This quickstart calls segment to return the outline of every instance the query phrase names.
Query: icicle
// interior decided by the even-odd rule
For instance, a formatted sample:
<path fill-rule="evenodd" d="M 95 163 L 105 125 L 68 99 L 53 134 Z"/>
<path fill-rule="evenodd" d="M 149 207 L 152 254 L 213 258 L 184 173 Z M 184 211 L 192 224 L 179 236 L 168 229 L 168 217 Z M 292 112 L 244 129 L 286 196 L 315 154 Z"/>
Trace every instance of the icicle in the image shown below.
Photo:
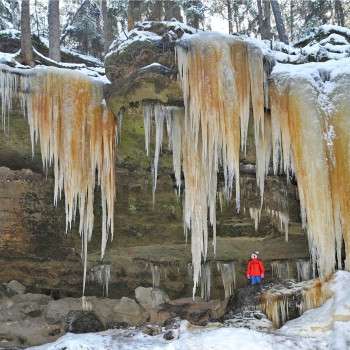
<path fill-rule="evenodd" d="M 288 261 L 282 262 L 284 261 L 273 261 L 275 262 L 271 262 L 272 277 L 281 280 L 289 279 L 291 278 L 289 262 Z"/>
<path fill-rule="evenodd" d="M 91 282 L 95 282 L 102 286 L 102 295 L 108 297 L 109 290 L 109 286 L 111 271 L 111 265 L 97 265 L 99 266 L 92 267 L 89 271 L 87 277 L 88 275 L 88 280 Z"/>
<path fill-rule="evenodd" d="M 149 156 L 150 152 L 149 153 L 150 147 L 150 141 L 151 131 L 152 119 L 154 112 L 154 106 L 151 104 L 147 104 L 143 106 L 144 118 L 144 122 L 145 142 L 145 148 L 147 156 Z"/>
<path fill-rule="evenodd" d="M 256 208 L 250 207 L 249 209 L 249 213 L 252 220 L 254 220 L 254 227 L 256 232 L 258 229 L 259 221 L 260 223 L 261 213 L 262 209 L 259 207 L 260 208 Z"/>
<path fill-rule="evenodd" d="M 299 281 L 304 281 L 312 279 L 310 278 L 315 278 L 315 276 L 312 276 L 311 269 L 311 265 L 309 260 L 298 260 L 300 261 L 296 261 L 297 275 L 298 282 Z"/>
<path fill-rule="evenodd" d="M 122 125 L 124 116 L 124 112 L 123 111 L 119 111 L 117 115 L 117 125 L 116 136 L 116 140 L 117 144 L 120 144 L 121 140 L 122 129 Z"/>
<path fill-rule="evenodd" d="M 93 210 L 95 183 L 101 187 L 102 228 L 101 256 L 103 257 L 109 233 L 113 239 L 114 219 L 115 184 L 115 135 L 116 127 L 114 117 L 106 108 L 103 98 L 102 84 L 80 73 L 68 70 L 58 69 L 50 67 L 25 70 L 6 71 L 3 67 L 0 72 L 0 84 L 7 84 L 1 94 L 1 103 L 6 114 L 12 108 L 8 98 L 19 97 L 21 105 L 29 124 L 30 134 L 33 151 L 35 143 L 39 143 L 43 165 L 45 172 L 52 164 L 54 172 L 54 202 L 55 206 L 63 191 L 65 199 L 66 230 L 70 229 L 78 210 L 80 219 L 79 226 L 79 231 L 82 238 L 82 258 L 84 263 L 83 294 L 85 290 L 87 255 L 87 243 L 91 238 L 94 220 Z M 16 78 L 9 78 L 10 74 L 15 74 Z"/>
<path fill-rule="evenodd" d="M 281 327 L 289 318 L 288 301 L 288 296 L 283 294 L 275 293 L 268 293 L 264 295 L 263 293 L 261 306 L 263 311 L 266 315 L 268 319 L 272 321 L 274 327 L 277 328 Z"/>
<path fill-rule="evenodd" d="M 163 139 L 163 132 L 164 128 L 165 114 L 164 110 L 161 105 L 155 105 L 154 108 L 155 123 L 156 129 L 156 140 L 154 156 L 153 177 L 153 205 L 155 202 L 155 195 L 157 183 L 159 157 L 161 152 Z"/>
<path fill-rule="evenodd" d="M 0 64 L 0 91 L 1 113 L 2 129 L 6 132 L 6 126 L 9 126 L 9 114 L 12 109 L 13 100 L 16 95 L 17 97 L 19 86 L 19 77 L 15 70 L 11 70 L 5 66 Z"/>
<path fill-rule="evenodd" d="M 215 250 L 216 216 L 217 173 L 221 162 L 225 180 L 224 187 L 225 197 L 230 199 L 235 178 L 236 200 L 237 211 L 240 209 L 239 162 L 240 147 L 245 150 L 249 117 L 250 96 L 252 95 L 252 101 L 255 117 L 257 121 L 256 125 L 263 129 L 264 106 L 263 83 L 264 76 L 259 70 L 262 65 L 262 56 L 260 50 L 240 40 L 227 36 L 210 33 L 203 33 L 198 35 L 193 35 L 179 44 L 176 48 L 179 72 L 184 98 L 185 112 L 183 132 L 183 167 L 185 183 L 185 225 L 192 235 L 192 248 L 194 283 L 194 292 L 198 281 L 201 259 L 206 259 L 208 234 L 207 221 L 213 228 L 213 241 Z M 262 100 L 260 99 L 259 87 L 261 87 Z M 256 67 L 250 67 L 253 63 Z"/>
<path fill-rule="evenodd" d="M 236 286 L 236 277 L 235 266 L 234 262 L 224 263 L 218 262 L 217 265 L 218 270 L 221 274 L 222 282 L 224 287 L 225 295 L 225 299 L 230 297 L 233 293 L 233 291 Z"/>
<path fill-rule="evenodd" d="M 201 298 L 205 300 L 205 301 L 209 301 L 210 300 L 211 292 L 211 266 L 210 262 L 206 262 L 208 263 L 203 264 L 201 268 L 200 282 L 201 290 Z"/>
<path fill-rule="evenodd" d="M 288 175 L 290 170 L 291 159 L 297 177 L 302 219 L 304 226 L 307 221 L 307 229 L 311 259 L 317 263 L 317 268 L 320 276 L 325 276 L 333 271 L 335 267 L 335 261 L 336 241 L 338 253 L 340 244 L 340 223 L 344 218 L 344 213 L 340 221 L 336 203 L 345 203 L 344 208 L 348 205 L 338 197 L 339 189 L 345 193 L 350 193 L 350 186 L 342 180 L 339 184 L 338 180 L 350 173 L 350 167 L 344 170 L 343 165 L 344 147 L 333 147 L 335 166 L 324 136 L 326 124 L 325 119 L 330 120 L 329 114 L 333 111 L 323 109 L 319 102 L 328 98 L 325 93 L 319 90 L 306 79 L 302 78 L 290 80 L 283 74 L 279 80 L 278 75 L 273 77 L 271 96 L 272 119 L 279 120 L 275 125 L 280 124 L 282 142 L 278 141 L 277 135 L 272 145 L 275 147 L 274 154 L 281 153 L 280 146 L 282 146 L 284 169 Z M 349 144 L 350 139 L 348 135 L 350 127 L 343 124 L 342 128 L 348 131 L 340 138 L 336 138 L 334 142 L 345 143 Z M 277 157 L 275 155 L 274 168 L 276 170 Z M 336 121 L 334 115 L 331 120 Z"/>
<path fill-rule="evenodd" d="M 159 288 L 160 286 L 160 270 L 159 266 L 152 263 L 151 262 L 151 266 L 152 278 L 152 284 L 153 288 Z"/>
<path fill-rule="evenodd" d="M 302 300 L 300 308 L 300 314 L 302 314 L 306 311 L 310 309 L 316 308 L 320 306 L 330 297 L 332 293 L 329 289 L 327 283 L 323 280 L 318 279 L 309 287 L 302 292 Z"/>

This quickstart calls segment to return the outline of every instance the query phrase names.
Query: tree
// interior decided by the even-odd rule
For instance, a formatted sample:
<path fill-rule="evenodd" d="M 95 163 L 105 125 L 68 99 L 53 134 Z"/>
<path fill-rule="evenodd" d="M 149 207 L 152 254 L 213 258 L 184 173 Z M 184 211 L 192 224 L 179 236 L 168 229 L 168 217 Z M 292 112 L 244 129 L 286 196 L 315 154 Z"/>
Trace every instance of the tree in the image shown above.
<path fill-rule="evenodd" d="M 163 1 L 159 0 L 155 0 L 150 3 L 150 13 L 148 19 L 154 21 L 159 21 L 162 19 L 163 5 Z"/>
<path fill-rule="evenodd" d="M 182 22 L 181 9 L 178 2 L 176 1 L 165 1 L 164 6 L 164 19 L 166 20 L 170 20 L 175 19 Z"/>
<path fill-rule="evenodd" d="M 183 3 L 183 8 L 185 13 L 187 24 L 188 24 L 193 27 L 198 29 L 200 24 L 204 19 L 204 12 L 205 8 L 201 0 L 184 0 Z"/>
<path fill-rule="evenodd" d="M 279 4 L 277 0 L 269 0 L 271 1 L 271 5 L 273 12 L 275 20 L 277 30 L 279 38 L 279 40 L 287 44 L 288 44 L 288 36 L 287 36 L 285 28 L 284 23 Z"/>
<path fill-rule="evenodd" d="M 141 9 L 142 1 L 139 1 L 129 0 L 128 7 L 128 29 L 129 31 L 133 29 L 134 27 L 136 22 L 141 20 L 141 14 L 142 10 Z"/>
<path fill-rule="evenodd" d="M 101 10 L 103 22 L 103 27 L 104 47 L 104 53 L 106 54 L 108 51 L 109 47 L 113 40 L 112 26 L 107 6 L 107 0 L 101 0 Z"/>
<path fill-rule="evenodd" d="M 28 65 L 32 65 L 33 64 L 33 60 L 32 45 L 31 38 L 30 15 L 30 1 L 28 0 L 22 0 L 21 7 L 21 58 L 23 63 Z"/>
<path fill-rule="evenodd" d="M 335 8 L 335 15 L 337 24 L 341 26 L 345 26 L 345 18 L 343 6 L 341 1 L 339 0 L 335 0 L 334 6 Z"/>
<path fill-rule="evenodd" d="M 102 57 L 103 47 L 103 35 L 101 25 L 101 13 L 100 8 L 94 0 L 83 0 L 80 6 L 66 25 L 61 38 L 61 43 L 64 43 L 69 46 L 86 54 L 90 54 L 98 57 Z"/>
<path fill-rule="evenodd" d="M 232 7 L 231 0 L 226 0 L 227 12 L 228 23 L 229 29 L 229 34 L 232 34 L 233 32 L 233 20 Z"/>
<path fill-rule="evenodd" d="M 49 0 L 48 15 L 49 37 L 49 57 L 55 61 L 60 62 L 61 58 L 60 49 L 60 19 L 59 4 L 59 0 Z"/>
<path fill-rule="evenodd" d="M 257 0 L 258 16 L 259 30 L 261 37 L 261 39 L 268 39 L 268 40 L 272 39 L 271 24 L 271 20 L 270 5 L 269 1 L 264 1 L 264 7 L 263 9 L 261 0 Z"/>

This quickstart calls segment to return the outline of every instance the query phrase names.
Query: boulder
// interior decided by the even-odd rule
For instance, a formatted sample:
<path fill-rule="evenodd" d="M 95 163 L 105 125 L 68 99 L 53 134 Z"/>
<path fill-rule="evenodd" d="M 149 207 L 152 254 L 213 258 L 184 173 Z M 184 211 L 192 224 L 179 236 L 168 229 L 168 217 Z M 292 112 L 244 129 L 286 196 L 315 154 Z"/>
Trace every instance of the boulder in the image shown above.
<path fill-rule="evenodd" d="M 131 325 L 139 325 L 143 323 L 147 320 L 149 316 L 145 309 L 140 306 L 135 300 L 125 297 L 123 297 L 116 303 L 113 309 L 113 321 L 118 322 L 126 322 Z"/>
<path fill-rule="evenodd" d="M 155 308 L 162 304 L 169 302 L 170 300 L 166 292 L 160 289 L 148 287 L 149 288 L 141 287 L 142 286 L 135 288 L 135 296 L 138 303 L 142 305 L 145 309 Z"/>
<path fill-rule="evenodd" d="M 15 280 L 11 280 L 7 285 L 7 288 L 15 294 L 24 294 L 26 290 L 26 287 L 19 282 Z"/>
<path fill-rule="evenodd" d="M 110 52 L 106 55 L 105 62 L 106 75 L 112 83 L 106 90 L 106 94 L 108 98 L 109 105 L 116 114 L 120 109 L 136 102 L 141 102 L 144 100 L 157 100 L 167 104 L 182 104 L 182 94 L 177 79 L 177 68 L 175 60 L 175 42 L 185 34 L 194 34 L 197 30 L 178 22 L 150 22 L 148 21 L 137 24 L 135 28 L 131 31 L 125 37 L 119 38 L 112 43 Z"/>
<path fill-rule="evenodd" d="M 78 311 L 82 310 L 82 304 L 80 299 L 74 298 L 63 298 L 58 300 L 51 300 L 48 305 L 46 311 L 45 318 L 49 324 L 55 324 L 64 322 L 66 317 L 70 311 Z"/>
<path fill-rule="evenodd" d="M 90 311 L 70 311 L 67 316 L 66 319 L 65 331 L 75 333 L 84 333 L 97 332 L 104 331 L 105 327 L 95 313 Z"/>
<path fill-rule="evenodd" d="M 134 325 L 140 325 L 148 319 L 149 315 L 135 300 L 124 297 L 121 299 L 114 299 L 90 297 L 86 297 L 85 305 L 87 306 L 88 311 L 92 311 L 105 327 L 111 328 L 115 328 L 115 325 L 123 324 Z M 68 315 L 71 311 L 83 311 L 81 299 L 75 298 L 64 298 L 56 301 L 50 301 L 46 311 L 46 319 L 50 324 L 65 323 Z"/>

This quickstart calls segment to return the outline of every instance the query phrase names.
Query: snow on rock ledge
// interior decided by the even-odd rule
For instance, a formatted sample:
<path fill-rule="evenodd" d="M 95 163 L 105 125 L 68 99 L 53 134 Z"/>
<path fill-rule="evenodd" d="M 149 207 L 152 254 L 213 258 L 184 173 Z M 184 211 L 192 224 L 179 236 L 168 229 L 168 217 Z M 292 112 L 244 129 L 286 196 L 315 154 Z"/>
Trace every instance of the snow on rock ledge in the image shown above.
<path fill-rule="evenodd" d="M 108 90 L 107 94 L 114 111 L 118 111 L 121 106 L 134 102 L 146 100 L 158 100 L 163 103 L 172 104 L 177 104 L 182 101 L 182 95 L 179 85 L 176 80 L 177 71 L 174 50 L 176 41 L 185 35 L 194 34 L 197 30 L 179 22 L 174 21 L 156 22 L 145 21 L 137 24 L 135 28 L 124 36 L 117 39 L 111 45 L 110 52 L 106 55 L 105 62 L 106 74 L 108 78 L 113 84 Z"/>

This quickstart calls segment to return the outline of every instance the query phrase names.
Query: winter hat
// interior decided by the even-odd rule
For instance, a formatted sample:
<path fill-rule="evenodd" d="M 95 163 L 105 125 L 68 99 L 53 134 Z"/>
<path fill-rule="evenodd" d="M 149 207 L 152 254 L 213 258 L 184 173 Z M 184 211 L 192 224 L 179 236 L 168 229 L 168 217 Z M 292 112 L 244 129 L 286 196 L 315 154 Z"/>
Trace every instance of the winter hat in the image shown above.
<path fill-rule="evenodd" d="M 257 258 L 258 258 L 259 251 L 258 253 L 258 251 L 254 251 L 251 255 L 251 257 L 252 259 Z"/>

